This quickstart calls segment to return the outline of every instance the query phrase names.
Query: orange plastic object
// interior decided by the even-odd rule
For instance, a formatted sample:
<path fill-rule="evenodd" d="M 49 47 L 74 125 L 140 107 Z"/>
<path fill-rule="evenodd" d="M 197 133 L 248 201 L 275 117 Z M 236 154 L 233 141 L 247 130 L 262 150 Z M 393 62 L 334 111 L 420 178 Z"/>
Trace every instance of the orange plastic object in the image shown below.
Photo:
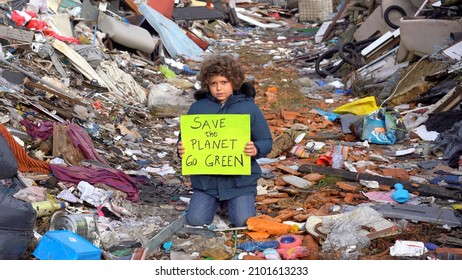
<path fill-rule="evenodd" d="M 268 87 L 267 91 L 271 93 L 274 93 L 278 91 L 278 88 L 276 87 Z"/>
<path fill-rule="evenodd" d="M 291 226 L 286 224 L 284 224 L 271 217 L 267 215 L 259 215 L 261 216 L 251 217 L 247 220 L 247 225 L 249 230 L 255 231 L 268 232 L 269 234 L 280 235 L 284 235 L 290 232 L 291 230 Z"/>
<path fill-rule="evenodd" d="M 250 231 L 245 233 L 253 240 L 256 241 L 262 241 L 267 239 L 270 235 L 270 234 L 266 232 L 256 231 Z"/>
<path fill-rule="evenodd" d="M 99 101 L 95 101 L 93 104 L 93 106 L 97 109 L 102 109 L 101 105 Z"/>

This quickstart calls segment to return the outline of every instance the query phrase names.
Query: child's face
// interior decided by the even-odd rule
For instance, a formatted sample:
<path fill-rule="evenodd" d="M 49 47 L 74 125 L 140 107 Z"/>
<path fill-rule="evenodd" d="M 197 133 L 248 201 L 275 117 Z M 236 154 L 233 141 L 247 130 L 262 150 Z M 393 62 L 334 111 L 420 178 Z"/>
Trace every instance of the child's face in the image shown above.
<path fill-rule="evenodd" d="M 212 96 L 218 100 L 219 100 L 221 104 L 224 104 L 229 98 L 233 93 L 233 89 L 232 84 L 226 77 L 222 76 L 215 76 L 209 79 L 209 90 Z"/>

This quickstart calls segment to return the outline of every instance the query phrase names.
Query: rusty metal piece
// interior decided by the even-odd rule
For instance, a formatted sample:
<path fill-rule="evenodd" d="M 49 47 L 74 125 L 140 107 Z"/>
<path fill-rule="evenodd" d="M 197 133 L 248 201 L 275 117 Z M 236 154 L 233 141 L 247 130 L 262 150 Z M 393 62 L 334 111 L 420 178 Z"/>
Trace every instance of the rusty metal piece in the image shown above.
<path fill-rule="evenodd" d="M 382 250 L 381 252 L 370 255 L 364 255 L 359 257 L 360 260 L 379 260 L 384 259 L 385 256 L 388 256 L 389 252 L 390 245 L 385 241 L 380 239 L 376 239 L 375 241 L 371 241 L 371 245 L 369 246 L 369 250 L 372 251 L 378 250 Z"/>

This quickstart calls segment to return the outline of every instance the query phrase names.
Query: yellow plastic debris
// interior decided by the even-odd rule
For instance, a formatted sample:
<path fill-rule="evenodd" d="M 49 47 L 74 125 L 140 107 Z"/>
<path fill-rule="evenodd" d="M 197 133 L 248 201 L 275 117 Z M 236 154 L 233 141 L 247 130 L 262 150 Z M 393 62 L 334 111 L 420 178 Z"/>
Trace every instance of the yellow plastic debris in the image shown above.
<path fill-rule="evenodd" d="M 351 102 L 340 106 L 334 109 L 333 112 L 337 114 L 345 114 L 349 113 L 357 115 L 367 115 L 375 111 L 379 108 L 376 103 L 375 97 L 374 96 L 371 96 L 363 98 Z"/>
<path fill-rule="evenodd" d="M 159 68 L 159 70 L 167 79 L 170 78 L 176 77 L 176 74 L 166 66 L 162 65 L 160 65 Z"/>

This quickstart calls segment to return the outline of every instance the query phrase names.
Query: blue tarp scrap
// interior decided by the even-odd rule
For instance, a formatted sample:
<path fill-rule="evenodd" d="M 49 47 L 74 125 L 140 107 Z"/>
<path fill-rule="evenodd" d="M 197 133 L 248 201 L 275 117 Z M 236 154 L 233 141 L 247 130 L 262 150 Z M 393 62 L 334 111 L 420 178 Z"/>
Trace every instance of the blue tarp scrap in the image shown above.
<path fill-rule="evenodd" d="M 204 51 L 186 35 L 184 31 L 174 22 L 161 14 L 143 2 L 138 7 L 139 12 L 143 15 L 151 26 L 156 30 L 169 54 L 175 59 L 181 57 L 199 62 L 202 61 Z"/>

